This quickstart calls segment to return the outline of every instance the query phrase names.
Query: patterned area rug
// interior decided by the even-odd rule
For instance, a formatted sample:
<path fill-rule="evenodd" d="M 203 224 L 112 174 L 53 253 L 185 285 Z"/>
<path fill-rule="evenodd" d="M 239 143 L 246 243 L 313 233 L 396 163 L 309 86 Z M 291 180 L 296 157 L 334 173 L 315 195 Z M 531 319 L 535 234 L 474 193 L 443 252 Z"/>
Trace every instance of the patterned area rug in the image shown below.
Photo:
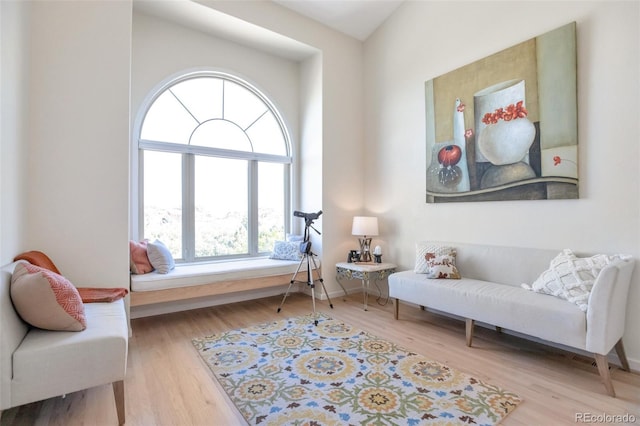
<path fill-rule="evenodd" d="M 312 315 L 285 319 L 193 340 L 194 345 L 246 420 L 251 424 L 280 425 L 358 425 L 367 424 L 384 425 L 459 424 L 490 425 L 497 424 L 521 402 L 519 396 L 402 348 L 390 342 L 318 313 L 319 324 L 314 326 Z"/>

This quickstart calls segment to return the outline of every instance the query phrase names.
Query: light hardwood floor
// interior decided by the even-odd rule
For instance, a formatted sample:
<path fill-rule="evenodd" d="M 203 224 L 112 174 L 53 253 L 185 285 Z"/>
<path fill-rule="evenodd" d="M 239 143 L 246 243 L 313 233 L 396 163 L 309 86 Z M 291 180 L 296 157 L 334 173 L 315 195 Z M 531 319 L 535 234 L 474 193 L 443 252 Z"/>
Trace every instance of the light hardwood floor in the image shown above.
<path fill-rule="evenodd" d="M 317 310 L 384 338 L 390 339 L 408 349 L 466 372 L 480 379 L 505 388 L 520 395 L 525 401 L 504 420 L 503 425 L 575 425 L 580 414 L 599 416 L 605 414 L 634 416 L 636 423 L 640 424 L 640 375 L 623 371 L 614 366 L 611 371 L 617 398 L 607 397 L 593 360 L 477 326 L 472 348 L 465 346 L 464 322 L 427 312 L 411 306 L 401 305 L 399 321 L 394 321 L 391 301 L 383 307 L 370 298 L 369 311 L 362 311 L 362 294 L 354 294 L 345 299 L 333 298 L 334 310 L 330 309 L 326 301 L 317 301 Z M 284 317 L 311 313 L 311 299 L 303 294 L 293 294 L 287 300 L 280 313 L 275 313 L 281 299 L 276 297 L 133 320 L 126 382 L 126 424 L 138 426 L 238 425 L 245 424 L 191 344 L 191 339 Z M 111 386 L 102 386 L 96 388 L 7 410 L 2 414 L 1 425 L 118 425 Z"/>

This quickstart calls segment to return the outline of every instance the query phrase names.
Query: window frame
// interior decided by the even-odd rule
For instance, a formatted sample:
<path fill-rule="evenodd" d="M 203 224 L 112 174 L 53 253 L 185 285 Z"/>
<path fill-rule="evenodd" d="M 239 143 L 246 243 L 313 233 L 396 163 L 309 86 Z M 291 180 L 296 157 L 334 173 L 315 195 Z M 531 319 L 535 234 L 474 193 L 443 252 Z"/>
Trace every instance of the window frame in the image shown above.
<path fill-rule="evenodd" d="M 141 106 L 135 123 L 132 165 L 132 176 L 135 181 L 132 185 L 138 195 L 131 198 L 138 201 L 132 209 L 132 218 L 137 222 L 131 227 L 138 240 L 144 238 L 144 151 L 155 151 L 176 153 L 182 156 L 182 252 L 180 257 L 176 257 L 176 263 L 200 263 L 235 259 L 264 257 L 269 251 L 259 251 L 259 216 L 258 203 L 259 193 L 258 170 L 259 163 L 275 163 L 283 165 L 284 229 L 283 239 L 291 228 L 293 173 L 294 163 L 291 138 L 286 123 L 274 102 L 261 91 L 256 85 L 237 75 L 213 70 L 201 70 L 181 73 L 167 80 L 150 91 Z M 242 86 L 258 97 L 275 117 L 282 132 L 286 155 L 278 155 L 246 151 L 238 151 L 226 149 L 150 140 L 141 138 L 144 121 L 151 107 L 160 96 L 172 87 L 184 81 L 204 77 L 209 77 L 221 79 Z M 194 184 L 196 156 L 206 156 L 242 160 L 247 161 L 248 209 L 247 214 L 248 252 L 240 254 L 200 257 L 195 258 L 195 197 Z"/>

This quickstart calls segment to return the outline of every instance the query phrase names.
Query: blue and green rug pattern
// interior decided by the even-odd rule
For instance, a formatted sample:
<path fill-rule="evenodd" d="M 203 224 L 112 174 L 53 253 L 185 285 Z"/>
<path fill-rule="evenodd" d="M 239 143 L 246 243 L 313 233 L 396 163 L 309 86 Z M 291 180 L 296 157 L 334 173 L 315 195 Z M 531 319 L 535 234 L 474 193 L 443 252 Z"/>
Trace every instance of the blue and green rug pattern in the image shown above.
<path fill-rule="evenodd" d="M 517 395 L 474 378 L 450 367 L 406 350 L 393 343 L 319 313 L 319 324 L 315 326 L 311 315 L 280 320 L 193 340 L 193 344 L 236 406 L 250 424 L 273 425 L 417 425 L 427 424 L 450 425 L 458 424 L 495 425 L 514 410 L 521 400 Z"/>

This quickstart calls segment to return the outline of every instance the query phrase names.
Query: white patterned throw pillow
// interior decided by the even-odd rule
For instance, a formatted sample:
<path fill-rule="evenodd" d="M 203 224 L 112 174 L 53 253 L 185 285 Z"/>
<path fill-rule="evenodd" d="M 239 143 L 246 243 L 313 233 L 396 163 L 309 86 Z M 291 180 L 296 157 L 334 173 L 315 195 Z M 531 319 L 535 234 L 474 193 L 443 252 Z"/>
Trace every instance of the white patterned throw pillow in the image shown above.
<path fill-rule="evenodd" d="M 271 259 L 286 260 L 301 260 L 300 245 L 301 243 L 297 241 L 275 241 L 274 248 L 270 257 Z"/>
<path fill-rule="evenodd" d="M 600 254 L 585 258 L 578 257 L 569 249 L 565 249 L 550 262 L 550 268 L 542 273 L 532 285 L 522 284 L 523 288 L 539 293 L 552 295 L 566 300 L 575 304 L 583 311 L 587 310 L 590 292 L 600 271 L 606 266 L 617 260 L 624 260 L 631 257 L 624 255 L 608 255 Z"/>
<path fill-rule="evenodd" d="M 455 256 L 455 247 L 445 246 L 429 242 L 420 242 L 416 244 L 416 255 L 414 272 L 424 274 L 429 272 L 428 257 L 431 258 L 432 256 L 453 255 Z"/>

